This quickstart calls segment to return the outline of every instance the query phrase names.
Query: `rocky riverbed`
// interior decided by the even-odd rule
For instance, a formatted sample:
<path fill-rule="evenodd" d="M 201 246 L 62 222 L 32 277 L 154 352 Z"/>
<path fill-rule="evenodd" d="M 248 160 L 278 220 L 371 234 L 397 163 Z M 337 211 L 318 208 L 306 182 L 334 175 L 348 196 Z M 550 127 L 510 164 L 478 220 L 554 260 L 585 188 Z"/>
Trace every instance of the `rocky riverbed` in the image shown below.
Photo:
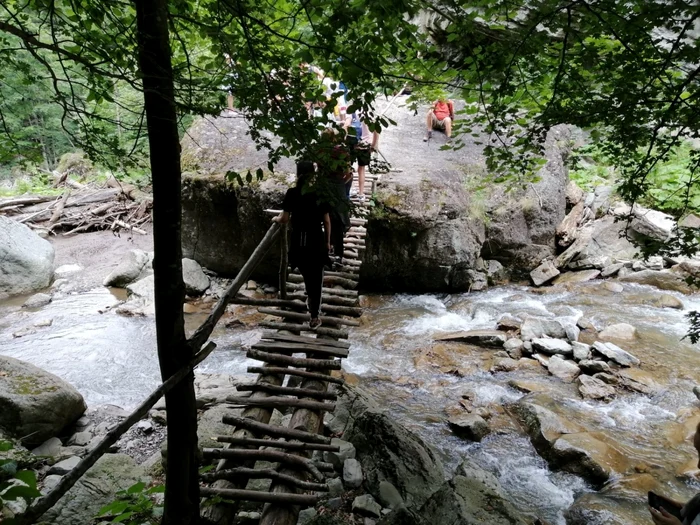
<path fill-rule="evenodd" d="M 646 519 L 644 493 L 651 488 L 685 499 L 700 487 L 694 479 L 694 452 L 687 438 L 700 417 L 700 410 L 692 390 L 699 382 L 700 352 L 682 338 L 687 328 L 684 312 L 700 307 L 699 297 L 618 280 L 593 281 L 535 288 L 513 284 L 465 294 L 362 296 L 366 312 L 361 326 L 351 332 L 352 352 L 344 368 L 349 383 L 360 385 L 386 413 L 435 448 L 446 478 L 464 471 L 463 461 L 494 476 L 504 496 L 522 516 L 540 516 L 554 523 L 643 523 Z M 38 308 L 22 307 L 24 296 L 3 303 L 0 330 L 4 354 L 27 361 L 68 381 L 83 395 L 89 407 L 86 416 L 58 435 L 56 460 L 78 456 L 142 399 L 159 383 L 152 318 L 147 309 L 136 315 L 124 315 L 123 292 L 101 286 L 99 281 L 118 266 L 117 258 L 92 278 L 84 270 L 91 262 L 76 249 L 69 258 L 59 246 L 56 258 L 63 263 L 62 282 L 51 291 L 52 301 Z M 199 369 L 198 396 L 202 407 L 200 437 L 210 446 L 211 436 L 228 430 L 220 422 L 224 399 L 251 363 L 242 352 L 260 337 L 255 325 L 263 316 L 243 307 L 234 307 L 213 337 L 219 348 Z M 119 463 L 154 465 L 160 460 L 164 414 L 159 404 L 147 420 L 118 443 Z M 210 275 L 211 286 L 204 296 L 185 305 L 188 328 L 193 329 L 203 319 L 224 282 Z M 625 366 L 596 350 L 595 341 L 615 345 L 637 359 Z M 594 378 L 603 383 L 588 391 L 582 377 Z M 350 514 L 356 493 L 337 510 Z M 558 359 L 569 365 L 562 373 L 551 364 Z M 264 287 L 252 285 L 249 294 L 264 294 Z M 132 247 L 127 240 L 111 240 L 123 243 L 124 254 Z M 482 331 L 475 340 L 472 330 Z"/>

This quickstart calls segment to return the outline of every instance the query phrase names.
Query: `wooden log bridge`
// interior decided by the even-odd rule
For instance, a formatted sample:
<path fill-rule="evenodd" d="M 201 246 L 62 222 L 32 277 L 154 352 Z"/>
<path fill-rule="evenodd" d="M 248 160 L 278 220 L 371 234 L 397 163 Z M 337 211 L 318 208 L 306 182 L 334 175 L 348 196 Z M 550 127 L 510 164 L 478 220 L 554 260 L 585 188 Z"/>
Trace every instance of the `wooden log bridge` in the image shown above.
<path fill-rule="evenodd" d="M 343 385 L 343 379 L 331 375 L 333 370 L 340 370 L 343 359 L 349 355 L 348 329 L 360 324 L 357 319 L 362 315 L 357 287 L 365 247 L 367 204 L 354 198 L 355 215 L 351 220 L 352 227 L 346 234 L 346 256 L 338 267 L 324 273 L 321 312 L 322 327 L 312 331 L 309 327 L 303 278 L 288 266 L 286 231 L 282 227 L 279 285 L 279 298 L 254 299 L 237 295 L 228 297 L 231 303 L 258 307 L 258 311 L 269 317 L 259 325 L 269 329 L 263 332 L 261 340 L 247 350 L 247 357 L 262 362 L 259 366 L 248 367 L 248 373 L 258 374 L 254 382 L 236 387 L 241 394 L 226 398 L 229 405 L 246 408 L 240 416 L 228 415 L 222 418 L 223 423 L 232 427 L 231 435 L 213 437 L 226 445 L 221 449 L 204 449 L 204 457 L 220 459 L 216 469 L 201 475 L 200 494 L 204 497 L 215 496 L 220 503 L 203 506 L 203 522 L 220 525 L 232 523 L 243 501 L 264 503 L 260 525 L 296 525 L 300 508 L 313 506 L 328 489 L 323 472 L 333 472 L 332 464 L 311 461 L 313 451 L 338 451 L 329 438 L 322 435 L 324 414 L 335 409 L 336 393 L 329 390 L 329 385 Z M 267 479 L 272 482 L 268 491 L 250 490 L 247 486 L 250 479 Z M 287 426 L 271 424 L 273 410 L 292 414 Z M 369 179 L 365 190 L 373 191 L 377 182 Z M 256 468 L 257 461 L 267 461 L 264 467 Z M 271 215 L 279 214 L 279 210 L 265 210 Z"/>

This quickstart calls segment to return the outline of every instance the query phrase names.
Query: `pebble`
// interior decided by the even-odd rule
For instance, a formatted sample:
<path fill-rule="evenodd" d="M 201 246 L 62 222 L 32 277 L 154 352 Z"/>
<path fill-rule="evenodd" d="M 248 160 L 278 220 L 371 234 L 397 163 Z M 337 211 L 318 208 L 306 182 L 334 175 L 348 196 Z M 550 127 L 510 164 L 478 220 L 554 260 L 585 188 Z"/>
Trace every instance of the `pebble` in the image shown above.
<path fill-rule="evenodd" d="M 315 508 L 310 508 L 300 511 L 299 513 L 297 525 L 304 525 L 308 523 L 314 519 L 318 514 Z"/>
<path fill-rule="evenodd" d="M 376 502 L 372 496 L 368 494 L 364 494 L 355 498 L 352 504 L 352 512 L 359 515 L 372 518 L 372 517 L 379 518 L 381 515 L 381 506 Z"/>
<path fill-rule="evenodd" d="M 357 488 L 361 486 L 363 481 L 363 474 L 360 462 L 355 459 L 345 459 L 343 466 L 343 479 L 344 485 L 350 488 Z"/>
<path fill-rule="evenodd" d="M 331 496 L 338 496 L 344 493 L 344 489 L 342 481 L 338 478 L 333 478 L 328 480 L 327 484 L 329 489 L 328 494 Z"/>
<path fill-rule="evenodd" d="M 76 456 L 73 456 L 66 459 L 55 464 L 48 470 L 47 475 L 55 474 L 62 475 L 66 474 L 76 467 L 80 461 L 80 458 Z"/>
<path fill-rule="evenodd" d="M 325 506 L 326 507 L 330 509 L 338 509 L 342 507 L 343 501 L 341 497 L 335 497 L 326 501 Z"/>
<path fill-rule="evenodd" d="M 89 443 L 93 436 L 89 431 L 83 431 L 73 434 L 69 439 L 67 445 L 70 446 L 85 446 Z"/>

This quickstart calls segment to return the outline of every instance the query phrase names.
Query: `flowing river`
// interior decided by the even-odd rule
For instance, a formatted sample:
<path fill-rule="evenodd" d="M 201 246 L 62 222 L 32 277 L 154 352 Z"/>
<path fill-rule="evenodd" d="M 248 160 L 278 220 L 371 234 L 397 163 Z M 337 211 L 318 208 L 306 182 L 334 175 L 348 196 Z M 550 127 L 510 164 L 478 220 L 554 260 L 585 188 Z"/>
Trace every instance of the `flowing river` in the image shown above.
<path fill-rule="evenodd" d="M 577 475 L 552 471 L 502 408 L 525 395 L 508 385 L 511 379 L 525 379 L 546 389 L 561 413 L 616 444 L 634 468 L 631 475 L 610 481 L 595 497 L 613 502 L 619 519 L 600 523 L 651 523 L 641 497 L 651 482 L 679 498 L 687 498 L 700 489 L 698 483 L 678 474 L 692 467 L 696 455 L 687 437 L 700 417 L 699 403 L 691 391 L 700 381 L 700 349 L 681 339 L 687 328 L 684 312 L 700 309 L 700 297 L 670 293 L 684 302 L 685 311 L 649 306 L 660 290 L 626 283 L 622 293 L 611 293 L 598 282 L 581 284 L 566 291 L 544 292 L 520 286 L 505 286 L 473 294 L 369 296 L 364 298 L 366 322 L 351 331 L 352 350 L 343 368 L 362 383 L 392 414 L 442 452 L 447 466 L 452 469 L 467 456 L 496 475 L 513 503 L 523 511 L 533 513 L 559 524 L 565 523 L 563 512 L 581 495 L 595 490 Z M 56 294 L 52 303 L 32 313 L 21 308 L 24 297 L 0 303 L 0 341 L 2 354 L 26 360 L 71 382 L 85 397 L 88 405 L 113 404 L 132 409 L 159 383 L 153 318 L 123 317 L 108 309 L 124 298 L 103 287 L 85 293 Z M 489 373 L 494 350 L 433 342 L 433 337 L 445 332 L 492 327 L 503 313 L 590 319 L 598 327 L 624 322 L 638 327 L 638 337 L 623 347 L 642 360 L 641 368 L 658 386 L 654 394 L 620 393 L 611 403 L 581 400 L 573 385 L 564 385 L 541 368 Z M 199 370 L 240 375 L 254 362 L 246 359 L 241 347 L 255 343 L 260 331 L 242 327 L 229 330 L 220 325 L 212 337 L 219 347 Z M 490 422 L 494 431 L 479 444 L 456 438 L 445 423 L 448 408 L 457 406 L 464 393 L 468 393 L 475 407 L 486 407 L 494 414 Z M 194 329 L 203 318 L 203 313 L 187 314 L 187 329 Z"/>

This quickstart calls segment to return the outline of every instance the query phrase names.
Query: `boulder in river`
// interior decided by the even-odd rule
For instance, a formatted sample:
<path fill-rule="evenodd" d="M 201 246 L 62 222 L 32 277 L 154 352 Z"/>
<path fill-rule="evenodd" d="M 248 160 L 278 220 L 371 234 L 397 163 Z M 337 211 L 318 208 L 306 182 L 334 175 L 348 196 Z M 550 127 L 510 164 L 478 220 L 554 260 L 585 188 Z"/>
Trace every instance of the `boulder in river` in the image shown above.
<path fill-rule="evenodd" d="M 200 265 L 195 261 L 184 257 L 182 260 L 183 279 L 185 286 L 185 290 L 187 295 L 194 297 L 202 295 L 209 287 L 210 283 L 209 277 L 205 275 Z"/>
<path fill-rule="evenodd" d="M 578 384 L 579 392 L 584 399 L 602 399 L 606 400 L 612 398 L 616 392 L 614 388 L 606 384 L 599 379 L 585 375 L 580 375 L 576 381 Z"/>
<path fill-rule="evenodd" d="M 530 272 L 530 277 L 535 286 L 540 286 L 550 281 L 559 275 L 560 271 L 556 267 L 552 261 L 546 260 L 536 268 Z"/>
<path fill-rule="evenodd" d="M 553 467 L 558 468 L 580 475 L 585 479 L 597 485 L 601 485 L 609 480 L 612 476 L 627 472 L 631 467 L 630 461 L 623 452 L 616 448 L 614 439 L 607 435 L 597 432 L 579 432 L 579 433 L 563 435 L 556 440 L 548 454 L 550 463 Z"/>
<path fill-rule="evenodd" d="M 553 355 L 548 362 L 547 367 L 550 373 L 563 381 L 568 383 L 573 382 L 580 373 L 580 370 L 574 361 L 565 360 L 558 355 Z"/>
<path fill-rule="evenodd" d="M 590 269 L 591 270 L 586 270 L 571 272 L 564 273 L 556 277 L 556 278 L 553 282 L 554 285 L 560 284 L 564 284 L 584 282 L 597 278 L 600 274 L 600 270 Z"/>
<path fill-rule="evenodd" d="M 365 486 L 374 497 L 380 498 L 380 482 L 386 481 L 394 485 L 409 508 L 417 508 L 423 505 L 444 481 L 444 468 L 435 450 L 418 436 L 400 425 L 383 412 L 370 396 L 360 389 L 345 386 L 343 395 L 339 399 L 335 415 L 330 424 L 331 428 L 339 429 L 346 428 L 342 438 L 355 446 L 357 459 L 361 462 L 365 479 Z"/>
<path fill-rule="evenodd" d="M 594 350 L 623 367 L 636 366 L 640 364 L 639 360 L 631 354 L 614 344 L 609 342 L 606 343 L 601 341 L 596 341 L 592 346 Z"/>
<path fill-rule="evenodd" d="M 473 441 L 481 441 L 484 437 L 490 433 L 490 428 L 484 419 L 478 415 L 474 414 L 465 413 L 451 417 L 448 421 L 450 427 L 454 434 Z"/>
<path fill-rule="evenodd" d="M 4 216 L 0 216 L 0 296 L 29 293 L 49 286 L 53 277 L 54 269 L 54 249 L 51 243 L 40 237 L 28 227 Z"/>
<path fill-rule="evenodd" d="M 553 355 L 557 354 L 562 355 L 572 355 L 573 351 L 572 346 L 567 342 L 561 339 L 543 338 L 532 339 L 533 350 L 541 352 L 549 355 Z"/>
<path fill-rule="evenodd" d="M 567 338 L 567 333 L 565 328 L 559 320 L 548 318 L 532 316 L 527 316 L 524 320 L 521 326 L 521 340 L 528 341 L 538 338 L 546 337 L 562 339 Z"/>
<path fill-rule="evenodd" d="M 524 525 L 528 523 L 509 502 L 499 482 L 493 475 L 478 468 L 465 463 L 460 466 L 452 479 L 444 483 L 441 488 L 437 490 L 421 509 L 419 513 L 427 523 L 434 525 Z"/>
<path fill-rule="evenodd" d="M 464 342 L 480 346 L 495 347 L 502 347 L 508 338 L 502 331 L 496 330 L 470 330 L 468 331 L 464 331 L 437 336 L 434 340 L 443 341 L 453 341 Z"/>
<path fill-rule="evenodd" d="M 27 446 L 37 446 L 56 435 L 79 418 L 86 410 L 84 399 L 76 389 L 58 377 L 31 364 L 6 356 L 0 356 L 0 428 L 12 436 L 22 439 L 22 443 Z"/>
<path fill-rule="evenodd" d="M 634 340 L 637 335 L 637 329 L 633 326 L 627 323 L 618 323 L 616 324 L 610 325 L 603 329 L 598 335 L 599 338 L 605 340 Z"/>
<path fill-rule="evenodd" d="M 670 270 L 644 270 L 627 274 L 623 276 L 618 276 L 619 281 L 650 285 L 660 289 L 680 292 L 685 294 L 689 294 L 697 291 L 697 289 L 691 286 L 686 282 L 687 274 L 680 271 L 676 271 Z"/>
<path fill-rule="evenodd" d="M 148 253 L 139 249 L 135 249 L 129 251 L 123 258 L 118 265 L 103 281 L 104 286 L 113 287 L 123 287 L 135 281 L 140 277 L 150 261 L 150 257 Z"/>

